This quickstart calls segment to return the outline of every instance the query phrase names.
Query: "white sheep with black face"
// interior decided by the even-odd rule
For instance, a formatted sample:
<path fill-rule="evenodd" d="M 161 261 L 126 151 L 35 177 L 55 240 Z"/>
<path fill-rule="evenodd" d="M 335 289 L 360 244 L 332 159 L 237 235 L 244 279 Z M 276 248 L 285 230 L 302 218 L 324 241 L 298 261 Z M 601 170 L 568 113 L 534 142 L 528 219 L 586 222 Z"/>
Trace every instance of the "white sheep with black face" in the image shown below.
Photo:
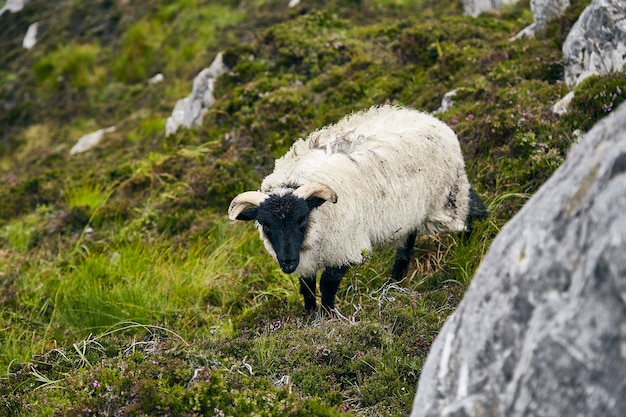
<path fill-rule="evenodd" d="M 328 311 L 334 309 L 335 295 L 341 279 L 350 265 L 363 262 L 363 253 L 376 245 L 392 245 L 398 247 L 392 275 L 397 280 L 406 274 L 416 235 L 466 231 L 472 218 L 486 215 L 484 205 L 471 189 L 465 171 L 464 161 L 456 135 L 447 125 L 430 115 L 410 109 L 386 105 L 375 107 L 347 116 L 336 124 L 322 128 L 295 142 L 289 151 L 275 163 L 274 171 L 262 181 L 261 190 L 242 193 L 233 199 L 228 210 L 231 220 L 255 220 L 266 249 L 277 260 L 284 273 L 298 273 L 307 313 L 315 310 L 316 273 L 323 270 L 320 282 L 322 305 Z"/>

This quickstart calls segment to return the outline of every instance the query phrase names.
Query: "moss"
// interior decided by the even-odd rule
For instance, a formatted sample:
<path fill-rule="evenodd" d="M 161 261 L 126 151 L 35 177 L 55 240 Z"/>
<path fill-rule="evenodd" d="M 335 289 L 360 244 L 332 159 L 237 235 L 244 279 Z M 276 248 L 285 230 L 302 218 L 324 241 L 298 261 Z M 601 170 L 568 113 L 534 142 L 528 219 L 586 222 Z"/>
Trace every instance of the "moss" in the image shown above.
<path fill-rule="evenodd" d="M 123 82 L 132 83 L 139 82 L 147 80 L 150 76 L 158 72 L 163 63 L 159 61 L 163 58 L 157 53 L 159 43 L 163 42 L 164 36 L 163 30 L 159 22 L 155 20 L 150 21 L 142 20 L 131 27 L 126 33 L 122 41 L 122 50 L 113 64 L 112 71 L 116 79 Z"/>
<path fill-rule="evenodd" d="M 96 44 L 83 44 L 81 45 L 67 45 L 63 46 L 37 61 L 33 68 L 36 80 L 52 89 L 75 89 L 79 91 L 83 91 L 89 87 L 94 86 L 101 82 L 103 69 L 97 65 L 97 57 L 100 52 L 100 46 Z"/>
<path fill-rule="evenodd" d="M 595 123 L 620 105 L 626 98 L 626 75 L 617 73 L 603 77 L 593 76 L 586 79 L 579 85 L 574 90 L 575 95 L 572 101 L 569 112 L 563 117 L 566 121 L 576 128 L 585 131 L 589 130 Z"/>
<path fill-rule="evenodd" d="M 66 381 L 83 389 L 75 391 L 48 389 L 37 395 L 28 395 L 22 402 L 15 400 L 10 407 L 17 412 L 29 410 L 43 416 L 61 412 L 65 415 L 81 415 L 95 413 L 99 410 L 118 409 L 122 406 L 128 415 L 194 415 L 221 414 L 237 416 L 245 416 L 254 413 L 262 416 L 269 415 L 333 416 L 339 414 L 334 409 L 323 404 L 318 400 L 299 397 L 261 380 L 254 380 L 226 370 L 216 362 L 205 357 L 201 360 L 210 362 L 194 369 L 188 358 L 180 357 L 184 347 L 160 340 L 160 345 L 169 347 L 149 353 L 140 349 L 130 354 L 114 354 L 109 357 L 102 357 L 102 350 L 95 349 L 101 358 L 97 366 L 84 368 L 72 374 Z M 63 363 L 70 365 L 69 360 L 77 354 L 68 351 L 61 357 L 46 357 L 47 362 Z M 40 367 L 38 371 L 43 378 L 49 371 Z M 25 374 L 20 374 L 17 378 L 23 378 Z"/>

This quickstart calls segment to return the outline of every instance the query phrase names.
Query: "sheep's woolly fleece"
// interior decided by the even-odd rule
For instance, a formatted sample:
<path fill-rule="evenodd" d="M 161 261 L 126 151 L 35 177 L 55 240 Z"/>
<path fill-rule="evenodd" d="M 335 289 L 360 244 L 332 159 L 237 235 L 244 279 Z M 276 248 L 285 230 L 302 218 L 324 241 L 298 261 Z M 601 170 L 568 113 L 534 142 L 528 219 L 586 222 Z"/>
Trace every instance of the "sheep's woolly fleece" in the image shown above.
<path fill-rule="evenodd" d="M 317 182 L 330 186 L 338 196 L 337 204 L 326 203 L 311 212 L 309 229 L 301 252 L 300 264 L 295 272 L 308 277 L 324 267 L 361 263 L 364 251 L 370 251 L 373 245 L 401 245 L 413 230 L 421 234 L 464 230 L 469 204 L 469 185 L 465 171 L 463 157 L 456 135 L 447 125 L 430 115 L 415 110 L 385 105 L 368 109 L 348 116 L 337 123 L 315 131 L 306 138 L 297 140 L 285 155 L 276 161 L 274 171 L 263 180 L 260 190 L 267 194 L 283 194 L 293 191 L 294 186 Z M 266 249 L 275 257 L 272 246 L 260 230 Z"/>

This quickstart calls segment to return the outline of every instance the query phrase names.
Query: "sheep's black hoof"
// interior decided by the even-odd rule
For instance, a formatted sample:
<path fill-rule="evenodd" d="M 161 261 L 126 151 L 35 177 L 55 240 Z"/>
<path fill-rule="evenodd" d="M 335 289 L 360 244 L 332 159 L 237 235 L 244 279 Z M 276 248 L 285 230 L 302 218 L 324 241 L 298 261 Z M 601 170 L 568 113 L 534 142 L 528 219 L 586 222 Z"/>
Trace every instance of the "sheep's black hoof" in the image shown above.
<path fill-rule="evenodd" d="M 305 318 L 318 320 L 316 319 L 330 319 L 338 317 L 337 313 L 334 307 L 331 308 L 327 306 L 321 306 L 318 308 L 317 306 L 309 309 L 305 308 L 303 312 L 304 319 Z"/>
<path fill-rule="evenodd" d="M 314 302 L 312 305 L 306 305 L 305 303 L 304 310 L 304 315 L 307 316 L 313 316 L 317 314 L 318 310 L 317 306 Z"/>
<path fill-rule="evenodd" d="M 407 273 L 409 269 L 409 260 L 407 259 L 399 259 L 395 261 L 393 268 L 391 272 L 391 277 L 395 280 L 397 281 L 402 280 Z"/>

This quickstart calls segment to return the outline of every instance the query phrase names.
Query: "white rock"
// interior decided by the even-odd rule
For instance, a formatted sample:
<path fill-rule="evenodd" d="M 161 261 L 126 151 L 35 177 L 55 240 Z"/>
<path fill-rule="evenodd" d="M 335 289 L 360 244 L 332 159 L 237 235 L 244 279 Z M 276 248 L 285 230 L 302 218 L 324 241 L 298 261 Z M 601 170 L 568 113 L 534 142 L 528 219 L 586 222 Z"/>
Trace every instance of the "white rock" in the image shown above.
<path fill-rule="evenodd" d="M 570 0 L 531 0 L 530 4 L 537 30 L 543 29 L 547 26 L 549 21 L 561 16 L 571 6 Z"/>
<path fill-rule="evenodd" d="M 72 155 L 85 152 L 89 150 L 99 144 L 105 134 L 115 131 L 115 126 L 107 128 L 98 130 L 94 132 L 85 135 L 80 138 L 77 142 L 71 149 L 69 153 Z"/>
<path fill-rule="evenodd" d="M 565 81 L 569 87 L 576 85 L 586 78 L 592 75 L 600 75 L 624 71 L 626 67 L 626 0 L 593 0 L 591 4 L 586 8 L 572 28 L 563 45 L 563 51 L 565 66 Z"/>
<path fill-rule="evenodd" d="M 30 49 L 34 47 L 36 45 L 38 28 L 39 23 L 37 22 L 30 25 L 23 40 L 23 47 L 26 49 Z"/>
<path fill-rule="evenodd" d="M 537 30 L 536 28 L 537 26 L 536 22 L 534 22 L 523 29 L 515 35 L 513 37 L 509 38 L 509 41 L 512 42 L 524 37 L 528 37 L 529 38 L 534 37 L 535 34 Z"/>
<path fill-rule="evenodd" d="M 552 112 L 556 114 L 561 115 L 567 113 L 569 110 L 569 106 L 575 94 L 574 91 L 571 91 L 567 94 L 556 103 L 552 106 Z"/>
<path fill-rule="evenodd" d="M 531 0 L 530 5 L 534 19 L 534 23 L 525 28 L 509 40 L 513 41 L 525 36 L 528 37 L 533 37 L 537 32 L 546 28 L 548 24 L 548 22 L 562 15 L 570 6 L 570 0 Z"/>
<path fill-rule="evenodd" d="M 456 96 L 457 91 L 456 89 L 451 91 L 450 91 L 445 94 L 444 95 L 442 99 L 441 105 L 438 109 L 433 112 L 433 114 L 438 114 L 443 113 L 450 109 L 454 104 L 454 102 L 453 97 Z"/>
<path fill-rule="evenodd" d="M 148 84 L 152 85 L 160 83 L 164 81 L 164 77 L 162 73 L 158 73 L 156 74 L 148 80 Z"/>
<path fill-rule="evenodd" d="M 208 109 L 215 101 L 213 94 L 215 81 L 217 77 L 228 70 L 223 61 L 223 54 L 220 52 L 209 67 L 202 70 L 196 77 L 193 82 L 193 86 L 191 94 L 177 102 L 170 117 L 166 120 L 166 137 L 175 133 L 180 126 L 189 127 L 201 125 L 204 115 Z"/>
<path fill-rule="evenodd" d="M 8 11 L 14 13 L 21 11 L 29 2 L 31 0 L 7 0 L 5 5 L 0 9 L 0 17 L 6 11 Z"/>
<path fill-rule="evenodd" d="M 518 0 L 462 0 L 463 5 L 465 14 L 470 16 L 475 17 L 486 11 L 497 10 L 508 4 L 514 4 L 518 2 Z"/>

